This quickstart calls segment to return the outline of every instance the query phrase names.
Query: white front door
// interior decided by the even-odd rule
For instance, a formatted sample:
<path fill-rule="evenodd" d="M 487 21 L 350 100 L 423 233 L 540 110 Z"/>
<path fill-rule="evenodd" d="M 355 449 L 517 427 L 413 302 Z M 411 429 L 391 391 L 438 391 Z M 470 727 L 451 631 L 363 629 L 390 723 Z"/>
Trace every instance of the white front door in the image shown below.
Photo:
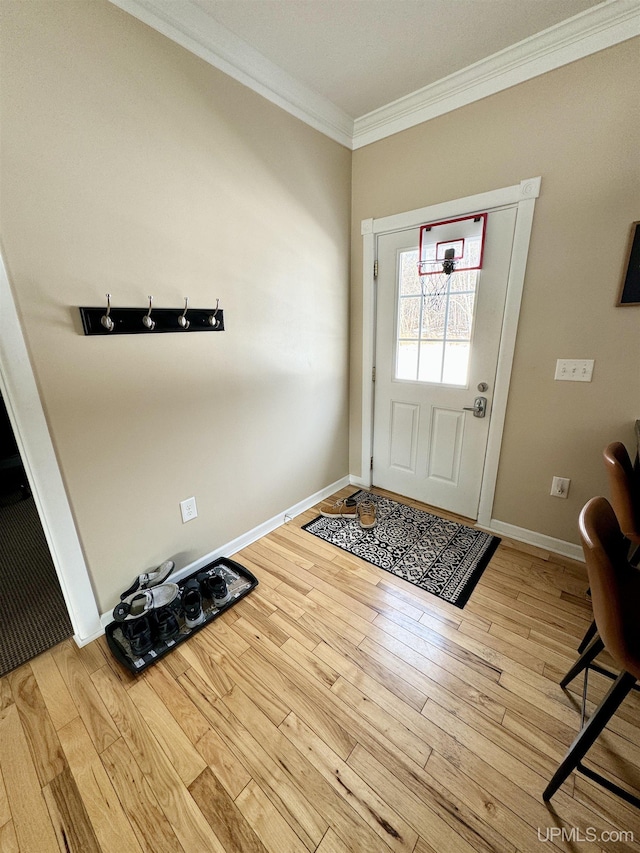
<path fill-rule="evenodd" d="M 515 206 L 488 212 L 482 271 L 453 272 L 444 291 L 435 292 L 434 280 L 418 275 L 419 228 L 378 235 L 377 250 L 378 265 L 373 460 L 373 484 L 473 519 L 477 519 L 503 318 L 517 210 Z M 475 417 L 473 411 L 475 397 L 486 398 L 486 416 Z"/>

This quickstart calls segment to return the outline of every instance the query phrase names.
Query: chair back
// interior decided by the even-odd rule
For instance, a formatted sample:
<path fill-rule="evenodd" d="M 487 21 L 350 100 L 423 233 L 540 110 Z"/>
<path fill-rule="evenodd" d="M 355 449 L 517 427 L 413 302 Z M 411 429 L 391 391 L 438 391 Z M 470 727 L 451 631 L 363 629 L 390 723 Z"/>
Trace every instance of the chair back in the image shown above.
<path fill-rule="evenodd" d="M 618 666 L 640 678 L 640 621 L 637 616 L 640 606 L 640 572 L 630 566 L 627 560 L 627 544 L 611 505 L 604 497 L 595 497 L 584 506 L 579 519 L 579 527 L 588 574 L 595 620 L 601 639 Z"/>
<path fill-rule="evenodd" d="M 635 544 L 640 544 L 640 485 L 625 446 L 620 442 L 613 442 L 604 449 L 603 455 L 608 478 L 612 505 L 620 527 L 623 533 L 629 541 Z"/>

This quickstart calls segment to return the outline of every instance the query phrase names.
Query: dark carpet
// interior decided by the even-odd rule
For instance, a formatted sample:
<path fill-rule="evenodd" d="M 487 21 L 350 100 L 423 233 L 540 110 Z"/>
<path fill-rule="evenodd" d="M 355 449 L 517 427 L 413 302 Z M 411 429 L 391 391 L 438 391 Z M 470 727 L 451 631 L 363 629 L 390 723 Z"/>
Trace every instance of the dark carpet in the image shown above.
<path fill-rule="evenodd" d="M 72 635 L 73 630 L 35 505 L 32 497 L 22 498 L 20 493 L 0 499 L 0 677 L 6 673 Z"/>
<path fill-rule="evenodd" d="M 357 502 L 368 499 L 376 504 L 377 523 L 371 530 L 361 529 L 358 519 L 327 518 L 320 516 L 304 526 L 308 532 L 461 608 L 466 604 L 475 586 L 500 542 L 500 538 L 401 503 L 360 490 L 354 496 Z"/>

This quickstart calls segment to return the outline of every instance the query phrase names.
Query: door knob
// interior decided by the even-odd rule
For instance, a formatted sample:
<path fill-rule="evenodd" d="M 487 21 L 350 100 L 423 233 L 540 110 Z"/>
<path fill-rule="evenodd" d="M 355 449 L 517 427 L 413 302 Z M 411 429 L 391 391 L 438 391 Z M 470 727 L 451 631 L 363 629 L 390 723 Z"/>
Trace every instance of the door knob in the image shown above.
<path fill-rule="evenodd" d="M 487 402 L 487 397 L 479 396 L 474 399 L 474 403 L 473 407 L 462 407 L 466 411 L 472 411 L 474 416 L 480 418 L 484 418 L 486 414 Z"/>

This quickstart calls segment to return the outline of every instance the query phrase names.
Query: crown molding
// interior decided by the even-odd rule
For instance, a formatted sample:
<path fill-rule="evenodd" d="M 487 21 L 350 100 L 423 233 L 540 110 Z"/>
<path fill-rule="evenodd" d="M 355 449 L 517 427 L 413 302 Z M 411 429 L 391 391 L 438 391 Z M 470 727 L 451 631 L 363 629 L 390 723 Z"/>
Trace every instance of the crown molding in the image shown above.
<path fill-rule="evenodd" d="M 453 74 L 361 117 L 355 120 L 352 149 L 359 148 L 513 86 L 636 36 L 640 35 L 640 3 L 636 0 L 606 0 L 598 5 Z"/>
<path fill-rule="evenodd" d="M 346 147 L 351 149 L 353 130 L 353 119 L 331 102 L 300 83 L 245 42 L 205 13 L 201 8 L 187 0 L 177 3 L 173 0 L 109 0 L 112 4 L 133 16 L 294 116 Z"/>
<path fill-rule="evenodd" d="M 434 83 L 354 120 L 330 101 L 303 85 L 188 0 L 109 0 L 112 4 L 130 14 L 299 119 L 347 148 L 356 149 L 471 103 L 636 36 L 640 35 L 640 0 L 608 0 L 592 8 Z"/>

